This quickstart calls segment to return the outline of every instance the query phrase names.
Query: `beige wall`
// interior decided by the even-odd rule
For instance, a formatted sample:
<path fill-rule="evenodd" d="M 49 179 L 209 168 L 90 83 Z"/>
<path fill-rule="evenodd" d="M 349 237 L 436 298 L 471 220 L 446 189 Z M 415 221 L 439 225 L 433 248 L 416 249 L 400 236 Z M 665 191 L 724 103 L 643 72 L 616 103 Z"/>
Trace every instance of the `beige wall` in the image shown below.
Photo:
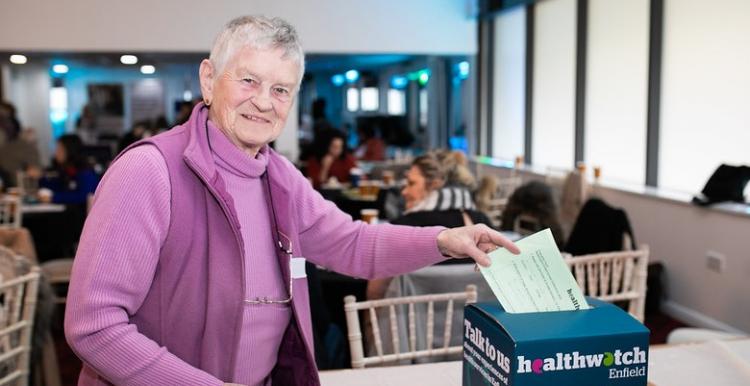
<path fill-rule="evenodd" d="M 663 262 L 666 269 L 667 302 L 664 311 L 693 325 L 736 332 L 740 330 L 750 334 L 750 215 L 729 213 L 714 209 L 708 209 L 669 199 L 662 199 L 610 189 L 601 189 L 601 196 L 612 205 L 624 208 L 628 214 L 638 242 L 648 244 L 651 249 L 651 260 Z M 723 272 L 719 273 L 707 270 L 706 255 L 708 251 L 717 252 L 727 258 Z"/>
<path fill-rule="evenodd" d="M 682 199 L 661 198 L 649 193 L 635 192 L 601 186 L 596 186 L 596 194 L 613 206 L 623 208 L 629 217 L 638 244 L 649 244 L 652 261 L 662 262 L 665 267 L 665 283 L 666 299 L 661 310 L 693 326 L 718 329 L 736 333 L 750 333 L 750 213 L 731 213 L 723 210 L 702 208 L 691 204 Z M 706 255 L 709 251 L 721 254 L 726 258 L 723 272 L 719 273 L 709 270 L 706 264 Z M 504 176 L 509 174 L 510 169 L 482 165 L 477 173 Z M 540 173 L 523 173 L 524 179 L 543 178 Z"/>

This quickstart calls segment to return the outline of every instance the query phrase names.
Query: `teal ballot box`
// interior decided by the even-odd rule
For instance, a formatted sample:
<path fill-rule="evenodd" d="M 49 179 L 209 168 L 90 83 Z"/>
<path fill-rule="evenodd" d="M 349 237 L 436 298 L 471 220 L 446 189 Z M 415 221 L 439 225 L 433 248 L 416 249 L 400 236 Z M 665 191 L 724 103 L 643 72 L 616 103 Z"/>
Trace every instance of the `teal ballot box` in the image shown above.
<path fill-rule="evenodd" d="M 630 315 L 615 305 L 591 298 L 586 298 L 591 308 L 583 310 L 527 313 L 506 313 L 498 302 L 472 304 L 465 307 L 463 333 L 463 386 L 528 386 L 600 386 L 609 385 L 626 386 L 647 385 L 649 330 Z"/>

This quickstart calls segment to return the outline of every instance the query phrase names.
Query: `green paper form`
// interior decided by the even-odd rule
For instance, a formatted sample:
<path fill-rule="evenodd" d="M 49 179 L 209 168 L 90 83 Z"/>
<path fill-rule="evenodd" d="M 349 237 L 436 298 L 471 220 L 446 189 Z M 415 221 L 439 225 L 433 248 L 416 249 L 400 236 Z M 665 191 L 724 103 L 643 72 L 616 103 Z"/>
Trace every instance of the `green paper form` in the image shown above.
<path fill-rule="evenodd" d="M 563 260 L 549 229 L 544 229 L 515 243 L 522 252 L 516 256 L 503 247 L 490 253 L 491 267 L 480 267 L 480 271 L 506 312 L 515 313 L 576 310 L 590 308 L 570 270 Z"/>

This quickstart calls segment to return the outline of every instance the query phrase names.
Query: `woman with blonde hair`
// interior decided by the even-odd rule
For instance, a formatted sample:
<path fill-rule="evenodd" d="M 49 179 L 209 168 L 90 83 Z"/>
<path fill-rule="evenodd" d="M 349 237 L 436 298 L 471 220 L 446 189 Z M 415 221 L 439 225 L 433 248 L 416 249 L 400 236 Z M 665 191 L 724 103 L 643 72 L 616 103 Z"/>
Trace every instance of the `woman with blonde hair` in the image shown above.
<path fill-rule="evenodd" d="M 468 167 L 468 160 L 463 152 L 454 150 L 436 150 L 434 153 L 442 165 L 445 171 L 446 185 L 451 186 L 457 186 L 464 187 L 472 191 L 476 188 L 476 180 L 473 174 Z"/>
<path fill-rule="evenodd" d="M 447 175 L 451 172 L 450 164 L 447 168 L 445 163 L 441 162 L 437 152 L 431 152 L 416 158 L 407 173 L 407 184 L 401 192 L 406 202 L 406 210 L 404 215 L 392 221 L 391 224 L 422 227 L 435 226 L 458 227 L 478 224 L 491 225 L 490 221 L 485 214 L 476 210 L 470 193 L 466 187 L 446 186 Z M 369 280 L 367 288 L 367 299 L 378 299 L 383 297 L 392 278 Z M 471 259 L 455 259 L 454 263 L 470 263 Z"/>

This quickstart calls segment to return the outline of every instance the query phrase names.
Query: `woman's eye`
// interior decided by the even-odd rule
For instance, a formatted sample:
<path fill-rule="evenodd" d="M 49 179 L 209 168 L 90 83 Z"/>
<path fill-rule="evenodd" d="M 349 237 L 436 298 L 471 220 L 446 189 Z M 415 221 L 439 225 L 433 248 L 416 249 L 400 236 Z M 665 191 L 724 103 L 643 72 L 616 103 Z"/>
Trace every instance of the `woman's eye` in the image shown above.
<path fill-rule="evenodd" d="M 248 84 L 252 84 L 256 83 L 256 80 L 251 78 L 245 78 L 244 77 L 243 82 Z"/>
<path fill-rule="evenodd" d="M 281 88 L 277 88 L 276 87 L 275 92 L 281 95 L 285 96 L 289 94 L 289 91 L 287 89 Z"/>

